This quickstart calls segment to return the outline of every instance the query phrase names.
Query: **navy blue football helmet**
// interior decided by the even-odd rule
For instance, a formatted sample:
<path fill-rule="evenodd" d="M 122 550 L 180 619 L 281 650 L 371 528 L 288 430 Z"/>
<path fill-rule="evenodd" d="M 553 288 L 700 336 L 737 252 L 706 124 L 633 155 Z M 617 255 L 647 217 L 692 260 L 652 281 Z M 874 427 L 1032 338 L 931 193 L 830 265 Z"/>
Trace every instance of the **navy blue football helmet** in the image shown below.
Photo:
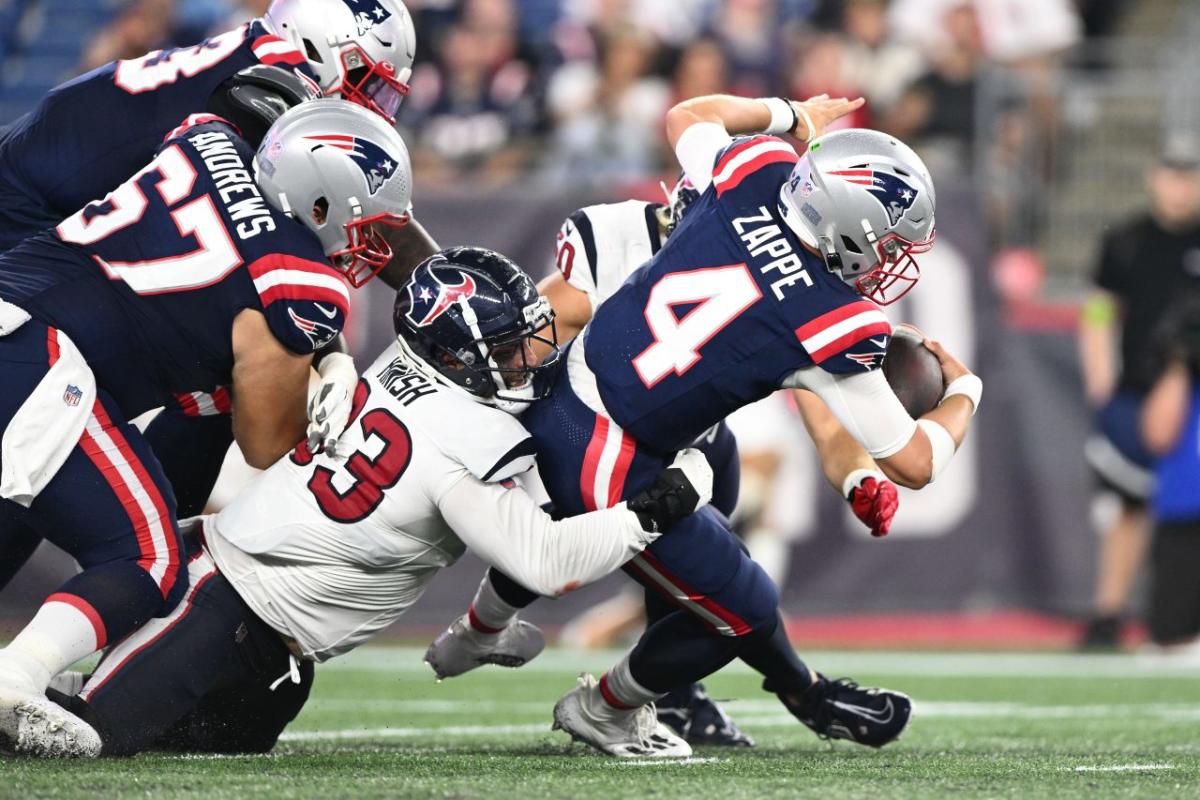
<path fill-rule="evenodd" d="M 455 247 L 435 253 L 416 267 L 405 286 L 398 292 L 394 310 L 394 326 L 402 351 L 408 352 L 414 368 L 436 381 L 464 389 L 478 399 L 514 413 L 549 393 L 548 372 L 557 364 L 559 353 L 553 311 L 548 300 L 540 295 L 532 279 L 510 259 L 492 250 L 474 247 Z M 534 340 L 550 347 L 549 355 L 539 363 L 530 346 Z"/>

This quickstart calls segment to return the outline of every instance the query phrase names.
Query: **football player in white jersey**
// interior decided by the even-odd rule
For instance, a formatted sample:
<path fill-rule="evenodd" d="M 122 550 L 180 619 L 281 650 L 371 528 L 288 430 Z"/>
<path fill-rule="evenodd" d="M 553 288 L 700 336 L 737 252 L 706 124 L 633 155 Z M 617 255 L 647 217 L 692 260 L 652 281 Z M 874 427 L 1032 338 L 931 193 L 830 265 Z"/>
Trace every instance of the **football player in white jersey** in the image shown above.
<path fill-rule="evenodd" d="M 221 513 L 192 521 L 189 594 L 171 615 L 153 620 L 111 649 L 78 692 L 60 681 L 55 698 L 98 732 L 106 755 L 128 755 L 152 746 L 201 751 L 267 751 L 307 698 L 313 664 L 343 654 L 394 622 L 420 595 L 437 570 L 454 562 L 468 547 L 538 594 L 558 595 L 613 571 L 710 498 L 712 473 L 701 453 L 686 450 L 648 491 L 616 507 L 554 522 L 518 484 L 535 462 L 530 436 L 509 412 L 537 398 L 545 365 L 533 355 L 530 342 L 541 341 L 554 351 L 553 312 L 528 276 L 500 254 L 476 248 L 454 248 L 435 255 L 418 266 L 396 302 L 397 346 L 384 352 L 365 372 L 357 387 L 350 426 L 338 443 L 344 460 L 300 446 L 273 466 Z M 687 747 L 646 710 L 648 741 L 666 756 Z M 510 625 L 497 639 L 540 638 L 534 626 Z"/>
<path fill-rule="evenodd" d="M 587 206 L 572 213 L 563 223 L 557 237 L 556 271 L 539 283 L 538 289 L 553 305 L 560 339 L 571 340 L 588 324 L 598 306 L 621 287 L 628 277 L 657 253 L 699 193 L 685 173 L 667 194 L 667 204 L 633 200 Z M 876 536 L 885 536 L 898 505 L 898 492 L 858 442 L 840 425 L 821 400 L 807 390 L 794 390 L 795 403 L 814 441 L 827 478 Z M 660 719 L 693 744 L 751 746 L 752 742 L 704 692 L 701 684 L 689 684 L 671 692 L 655 704 Z M 740 472 L 748 472 L 747 488 L 760 487 L 755 493 L 759 512 L 770 499 L 763 496 L 774 475 L 764 473 L 762 457 L 739 465 L 737 443 L 724 422 L 695 444 L 707 457 L 714 470 L 713 506 L 732 519 L 739 500 Z M 432 645 L 426 658 L 441 677 L 450 677 L 479 662 L 481 650 L 472 639 L 483 634 L 470 614 L 480 615 L 473 606 L 467 613 L 472 625 L 454 625 Z M 636 622 L 644 605 L 623 593 L 588 613 L 607 630 L 619 630 Z M 655 593 L 644 591 L 647 625 L 676 608 Z M 490 570 L 489 581 L 505 598 L 522 595 L 521 589 L 496 570 Z M 785 426 L 782 441 L 777 427 L 771 437 L 779 449 L 800 443 L 788 440 Z M 774 396 L 742 411 L 761 415 L 760 405 L 783 402 Z M 524 653 L 526 660 L 537 653 Z M 774 416 L 766 424 L 779 422 Z"/>

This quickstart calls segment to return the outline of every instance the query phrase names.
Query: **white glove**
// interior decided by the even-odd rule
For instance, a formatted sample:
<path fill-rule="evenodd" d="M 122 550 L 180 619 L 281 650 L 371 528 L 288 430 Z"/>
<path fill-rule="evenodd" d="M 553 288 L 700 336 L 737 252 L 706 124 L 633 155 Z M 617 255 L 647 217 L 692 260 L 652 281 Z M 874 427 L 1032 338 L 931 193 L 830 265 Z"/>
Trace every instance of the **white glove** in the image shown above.
<path fill-rule="evenodd" d="M 711 466 L 701 451 L 693 448 L 688 448 L 678 453 L 670 467 L 680 469 L 685 475 L 700 498 L 695 508 L 701 508 L 711 502 L 712 496 L 714 475 Z"/>
<path fill-rule="evenodd" d="M 317 368 L 321 380 L 308 405 L 307 446 L 312 453 L 323 451 L 336 456 L 336 443 L 346 427 L 352 408 L 354 394 L 359 377 L 352 357 L 343 353 L 331 353 L 324 357 Z"/>

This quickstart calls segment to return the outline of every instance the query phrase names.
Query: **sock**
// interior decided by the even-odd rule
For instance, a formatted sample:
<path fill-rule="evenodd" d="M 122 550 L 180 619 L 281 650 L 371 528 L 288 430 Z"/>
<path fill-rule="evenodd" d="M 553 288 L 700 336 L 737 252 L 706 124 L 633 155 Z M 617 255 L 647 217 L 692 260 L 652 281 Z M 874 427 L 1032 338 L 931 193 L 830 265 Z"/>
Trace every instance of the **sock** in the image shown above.
<path fill-rule="evenodd" d="M 660 696 L 679 687 L 696 682 L 717 671 L 738 656 L 746 638 L 722 636 L 714 633 L 689 612 L 678 610 L 669 614 L 648 628 L 627 659 L 631 677 L 638 685 Z"/>
<path fill-rule="evenodd" d="M 105 631 L 99 616 L 86 601 L 73 595 L 58 593 L 49 597 L 31 621 L 1 653 L 9 662 L 24 671 L 39 692 L 48 686 L 50 679 L 76 662 L 100 649 L 105 643 Z"/>
<path fill-rule="evenodd" d="M 512 605 L 502 599 L 491 581 L 491 571 L 482 580 L 473 601 L 464 617 L 467 627 L 476 632 L 486 634 L 496 634 L 503 630 L 515 619 L 520 607 Z"/>
<path fill-rule="evenodd" d="M 616 666 L 600 677 L 599 690 L 606 704 L 613 709 L 622 710 L 636 709 L 661 697 L 663 693 L 649 690 L 633 678 L 629 662 L 631 656 L 627 654 Z"/>
<path fill-rule="evenodd" d="M 798 656 L 788 639 L 784 622 L 781 613 L 771 631 L 756 631 L 748 637 L 739 655 L 741 660 L 763 675 L 773 691 L 778 693 L 801 694 L 818 680 L 816 673 L 808 668 Z"/>

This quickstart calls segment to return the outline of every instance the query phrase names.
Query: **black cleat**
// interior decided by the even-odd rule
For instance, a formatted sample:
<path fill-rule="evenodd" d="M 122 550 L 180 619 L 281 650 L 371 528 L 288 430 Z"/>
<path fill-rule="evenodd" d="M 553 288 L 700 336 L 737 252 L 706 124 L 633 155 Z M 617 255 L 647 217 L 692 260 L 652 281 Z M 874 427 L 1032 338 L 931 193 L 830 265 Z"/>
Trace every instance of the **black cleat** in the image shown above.
<path fill-rule="evenodd" d="M 846 678 L 831 680 L 823 677 L 799 697 L 799 702 L 793 702 L 794 695 L 776 692 L 777 696 L 794 716 L 823 739 L 845 739 L 873 747 L 881 747 L 897 739 L 907 726 L 911 716 L 912 701 L 904 694 L 884 689 L 866 689 Z M 769 681 L 765 681 L 763 687 L 767 691 L 773 691 Z"/>
<path fill-rule="evenodd" d="M 750 737 L 741 732 L 720 706 L 705 693 L 703 685 L 696 683 L 674 690 L 656 702 L 658 720 L 672 729 L 692 745 L 742 747 L 751 747 L 755 744 Z"/>

